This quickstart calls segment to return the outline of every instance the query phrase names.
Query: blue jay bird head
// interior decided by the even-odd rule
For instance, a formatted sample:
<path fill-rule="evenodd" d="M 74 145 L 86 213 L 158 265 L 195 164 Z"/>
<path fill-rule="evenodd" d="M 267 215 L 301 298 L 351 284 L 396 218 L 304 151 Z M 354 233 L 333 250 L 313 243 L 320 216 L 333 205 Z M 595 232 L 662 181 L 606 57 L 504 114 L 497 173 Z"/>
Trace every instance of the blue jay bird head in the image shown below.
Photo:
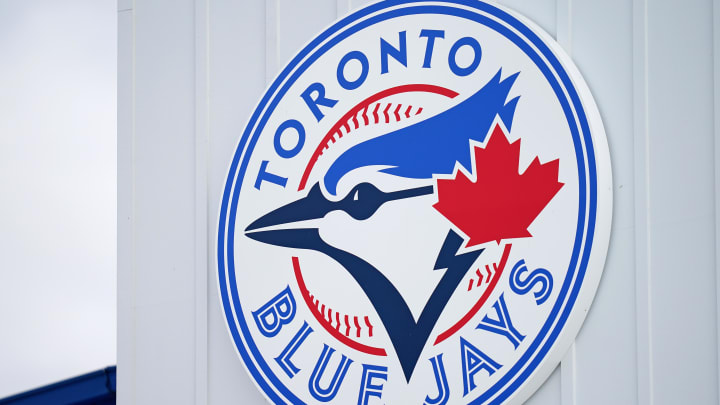
<path fill-rule="evenodd" d="M 391 222 L 403 231 L 409 231 L 417 222 L 403 214 L 411 212 L 396 201 L 419 196 L 427 211 L 431 211 L 433 188 L 433 176 L 451 175 L 458 164 L 471 173 L 471 142 L 483 143 L 493 124 L 498 117 L 509 130 L 519 98 L 507 99 L 518 72 L 503 79 L 501 69 L 477 92 L 441 113 L 409 126 L 369 139 L 347 149 L 332 163 L 322 179 L 323 184 L 317 183 L 309 189 L 306 196 L 277 209 L 253 222 L 246 230 L 249 237 L 267 243 L 272 243 L 260 229 L 272 227 L 274 239 L 285 225 L 288 229 L 303 227 L 322 229 L 321 234 L 329 238 L 336 233 L 346 235 L 348 229 L 359 228 L 355 235 L 363 235 L 367 230 L 363 225 L 353 223 L 365 221 L 386 211 L 393 214 L 383 218 L 384 223 Z M 358 182 L 343 196 L 337 197 L 338 183 L 347 178 L 373 179 Z M 335 226 L 320 227 L 322 222 L 331 222 Z M 397 183 L 408 185 L 405 189 L 397 189 Z M 386 182 L 388 175 L 394 180 Z M 386 225 L 384 229 L 396 229 Z M 287 239 L 285 246 L 292 243 Z"/>
<path fill-rule="evenodd" d="M 399 280 L 423 267 L 431 269 L 445 233 L 428 231 L 444 227 L 450 229 L 450 223 L 431 206 L 436 201 L 433 176 L 452 174 L 458 164 L 471 172 L 471 142 L 482 143 L 496 120 L 500 119 L 506 128 L 510 128 L 519 97 L 508 100 L 508 95 L 517 77 L 517 73 L 503 79 L 499 70 L 480 90 L 441 113 L 406 127 L 374 137 L 349 148 L 336 159 L 319 182 L 310 187 L 305 196 L 274 210 L 259 218 L 246 228 L 247 236 L 260 242 L 294 248 L 307 249 L 313 238 L 366 259 L 384 271 L 390 279 Z M 427 297 L 417 296 L 417 305 L 410 305 L 417 316 Z M 439 275 L 427 271 L 428 285 L 432 286 Z M 398 256 L 403 258 L 403 269 L 394 264 Z M 409 302 L 417 286 L 408 286 Z M 344 195 L 336 195 L 340 189 L 348 190 Z"/>

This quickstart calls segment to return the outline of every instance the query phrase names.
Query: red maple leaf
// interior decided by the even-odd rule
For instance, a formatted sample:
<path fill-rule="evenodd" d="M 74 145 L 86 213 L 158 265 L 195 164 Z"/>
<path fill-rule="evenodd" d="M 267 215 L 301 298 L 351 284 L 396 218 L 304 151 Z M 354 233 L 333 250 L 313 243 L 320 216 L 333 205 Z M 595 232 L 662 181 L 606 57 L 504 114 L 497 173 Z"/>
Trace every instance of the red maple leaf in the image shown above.
<path fill-rule="evenodd" d="M 563 186 L 558 180 L 559 162 L 558 158 L 542 165 L 536 156 L 524 173 L 519 174 L 520 139 L 510 144 L 502 129 L 497 124 L 484 148 L 475 147 L 475 183 L 459 170 L 454 179 L 437 179 L 438 202 L 433 206 L 465 234 L 470 237 L 467 246 L 473 246 L 491 241 L 532 236 L 527 229 L 540 213 Z"/>

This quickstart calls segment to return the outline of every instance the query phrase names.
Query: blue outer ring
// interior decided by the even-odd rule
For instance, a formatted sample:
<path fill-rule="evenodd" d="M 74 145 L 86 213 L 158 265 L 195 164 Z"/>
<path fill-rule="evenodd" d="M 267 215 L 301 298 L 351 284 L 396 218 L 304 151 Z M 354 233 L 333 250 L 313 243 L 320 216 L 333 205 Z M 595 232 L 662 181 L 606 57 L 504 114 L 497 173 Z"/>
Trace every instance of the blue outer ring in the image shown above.
<path fill-rule="evenodd" d="M 524 354 L 498 382 L 471 403 L 499 403 L 506 399 L 522 385 L 546 356 L 566 322 L 580 290 L 588 264 L 595 228 L 597 200 L 597 177 L 594 150 L 587 118 L 578 94 L 563 67 L 545 43 L 525 25 L 509 14 L 491 5 L 473 0 L 443 0 L 434 2 L 448 5 L 418 5 L 423 1 L 409 0 L 390 0 L 374 4 L 351 15 L 336 23 L 309 43 L 283 70 L 264 95 L 244 131 L 232 161 L 223 195 L 220 212 L 217 250 L 219 286 L 227 323 L 236 346 L 252 377 L 272 401 L 279 404 L 285 403 L 279 393 L 293 404 L 304 403 L 285 387 L 271 371 L 253 341 L 242 313 L 236 283 L 234 263 L 234 230 L 239 192 L 252 151 L 270 115 L 289 87 L 318 57 L 344 38 L 372 24 L 396 17 L 415 14 L 446 14 L 468 19 L 486 25 L 512 41 L 529 56 L 543 73 L 556 94 L 568 121 L 574 143 L 578 167 L 579 201 L 578 219 L 575 242 L 567 274 L 556 302 L 542 329 Z M 452 7 L 452 3 L 474 8 L 497 18 L 523 35 L 524 39 L 497 21 L 465 9 Z M 400 5 L 406 6 L 385 11 L 352 26 L 348 25 L 372 13 Z M 320 44 L 337 33 L 333 38 L 316 50 Z M 234 321 L 236 314 L 243 337 Z M 239 310 L 234 314 L 230 299 Z M 313 54 L 293 71 L 309 53 Z M 562 86 L 553 75 L 553 70 L 559 76 Z M 550 67 L 541 59 L 540 55 L 548 60 Z M 261 112 L 267 105 L 267 111 L 260 117 Z M 569 99 L 563 94 L 563 89 L 567 91 Z M 540 56 L 530 45 L 538 49 Z M 582 133 L 578 132 L 578 123 Z M 587 153 L 583 154 L 583 145 Z M 573 114 L 577 114 L 577 122 Z"/>

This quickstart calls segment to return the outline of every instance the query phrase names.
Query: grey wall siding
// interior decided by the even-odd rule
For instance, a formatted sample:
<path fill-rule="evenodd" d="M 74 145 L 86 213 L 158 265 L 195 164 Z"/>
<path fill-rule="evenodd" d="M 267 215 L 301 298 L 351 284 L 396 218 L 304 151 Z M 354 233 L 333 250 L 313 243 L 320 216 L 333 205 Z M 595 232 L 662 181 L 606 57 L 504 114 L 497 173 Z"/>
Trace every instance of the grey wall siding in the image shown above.
<path fill-rule="evenodd" d="M 504 0 L 499 3 L 520 12 L 554 35 L 574 60 L 590 86 L 604 120 L 613 162 L 614 204 L 613 231 L 605 270 L 595 301 L 576 340 L 558 368 L 528 403 L 568 405 L 718 403 L 718 204 L 720 143 L 716 123 L 720 113 L 720 0 Z M 269 1 L 213 0 L 120 0 L 118 6 L 119 35 L 118 86 L 118 382 L 120 403 L 228 404 L 232 403 L 261 404 L 264 400 L 245 373 L 227 333 L 216 286 L 214 246 L 219 201 L 228 164 L 245 123 L 270 80 L 304 44 L 335 19 L 368 2 L 355 0 Z"/>

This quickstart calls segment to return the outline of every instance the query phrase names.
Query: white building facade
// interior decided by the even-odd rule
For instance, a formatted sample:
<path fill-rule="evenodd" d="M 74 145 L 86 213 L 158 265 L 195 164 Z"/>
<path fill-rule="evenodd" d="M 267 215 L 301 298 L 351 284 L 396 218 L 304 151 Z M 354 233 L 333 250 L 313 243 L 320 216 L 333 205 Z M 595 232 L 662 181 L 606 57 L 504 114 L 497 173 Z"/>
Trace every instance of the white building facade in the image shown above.
<path fill-rule="evenodd" d="M 596 297 L 578 337 L 553 374 L 527 403 L 575 405 L 612 404 L 718 404 L 718 235 L 718 191 L 720 182 L 720 1 L 592 0 L 499 1 L 529 18 L 555 37 L 579 68 L 591 90 L 602 115 L 612 158 L 614 202 L 612 231 L 605 269 Z M 229 336 L 218 294 L 215 257 L 218 210 L 228 165 L 245 124 L 269 82 L 304 44 L 336 19 L 367 3 L 361 1 L 119 0 L 118 11 L 118 401 L 123 404 L 262 404 L 265 400 L 246 373 Z"/>

